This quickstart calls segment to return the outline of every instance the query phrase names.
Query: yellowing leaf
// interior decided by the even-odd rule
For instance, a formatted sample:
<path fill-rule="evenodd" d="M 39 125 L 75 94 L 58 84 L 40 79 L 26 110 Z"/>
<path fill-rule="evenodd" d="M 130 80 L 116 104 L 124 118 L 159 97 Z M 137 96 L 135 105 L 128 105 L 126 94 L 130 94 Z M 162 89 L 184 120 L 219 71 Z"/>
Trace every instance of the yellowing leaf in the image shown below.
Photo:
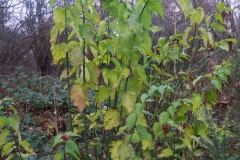
<path fill-rule="evenodd" d="M 69 57 L 71 61 L 73 64 L 73 65 L 78 66 L 83 63 L 84 56 L 80 47 L 76 47 L 72 49 L 69 55 Z"/>
<path fill-rule="evenodd" d="M 116 110 L 110 109 L 105 113 L 104 122 L 104 126 L 105 130 L 110 130 L 115 127 L 119 126 L 120 122 L 120 115 L 118 111 Z"/>
<path fill-rule="evenodd" d="M 120 94 L 121 102 L 121 103 L 123 106 L 124 107 L 127 109 L 128 113 L 131 113 L 133 110 L 134 109 L 136 100 L 137 100 L 136 93 L 132 91 L 128 90 L 129 91 L 123 92 Z"/>
<path fill-rule="evenodd" d="M 201 104 L 202 106 L 203 100 L 203 99 L 201 95 L 196 93 L 194 93 L 192 99 L 193 108 L 198 108 Z"/>
<path fill-rule="evenodd" d="M 142 148 L 144 152 L 149 146 L 151 146 L 151 142 L 146 140 L 142 140 Z"/>
<path fill-rule="evenodd" d="M 82 112 L 83 110 L 89 102 L 88 99 L 88 91 L 86 87 L 81 85 L 76 85 L 78 84 L 74 85 L 71 88 L 70 92 L 70 96 L 73 101 L 73 105 L 76 106 L 79 112 Z"/>
<path fill-rule="evenodd" d="M 114 160 L 119 160 L 118 150 L 119 146 L 124 142 L 121 141 L 114 141 L 111 143 L 111 147 L 112 146 L 110 150 L 111 154 L 111 158 Z"/>
<path fill-rule="evenodd" d="M 10 153 L 15 147 L 14 145 L 15 143 L 16 142 L 12 141 L 7 143 L 3 146 L 2 151 L 2 156 L 4 156 Z"/>

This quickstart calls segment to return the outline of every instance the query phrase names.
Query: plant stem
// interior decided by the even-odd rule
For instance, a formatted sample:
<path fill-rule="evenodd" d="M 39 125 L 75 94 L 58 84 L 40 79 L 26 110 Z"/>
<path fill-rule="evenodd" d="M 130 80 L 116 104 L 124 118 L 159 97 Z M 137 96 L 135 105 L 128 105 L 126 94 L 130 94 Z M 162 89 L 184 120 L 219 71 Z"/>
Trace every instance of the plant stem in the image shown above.
<path fill-rule="evenodd" d="M 66 156 L 65 145 L 66 147 L 65 142 L 63 142 L 63 146 L 65 146 L 63 148 L 64 160 L 67 160 Z"/>
<path fill-rule="evenodd" d="M 66 52 L 66 60 L 67 76 L 67 89 L 68 99 L 67 97 L 68 105 L 69 121 L 70 127 L 70 131 L 73 131 L 72 122 L 71 110 L 72 110 L 71 102 L 70 97 L 70 85 L 69 70 L 69 54 L 70 53 Z M 66 0 L 64 0 L 64 4 L 65 8 L 64 6 L 65 22 L 65 42 L 67 45 L 68 41 L 68 37 L 67 26 L 67 15 L 66 11 L 67 13 L 66 8 Z"/>
<path fill-rule="evenodd" d="M 84 139 L 86 154 L 86 159 L 89 160 L 89 156 L 88 143 L 87 126 L 86 113 L 86 107 L 83 111 L 84 117 Z M 86 63 L 85 59 L 86 57 L 86 41 L 84 37 L 83 42 L 83 56 L 84 54 L 83 63 L 83 82 L 85 86 L 86 80 L 86 75 L 85 71 Z M 84 8 L 82 1 L 81 2 L 82 7 L 83 21 L 83 25 L 85 25 L 86 20 Z"/>

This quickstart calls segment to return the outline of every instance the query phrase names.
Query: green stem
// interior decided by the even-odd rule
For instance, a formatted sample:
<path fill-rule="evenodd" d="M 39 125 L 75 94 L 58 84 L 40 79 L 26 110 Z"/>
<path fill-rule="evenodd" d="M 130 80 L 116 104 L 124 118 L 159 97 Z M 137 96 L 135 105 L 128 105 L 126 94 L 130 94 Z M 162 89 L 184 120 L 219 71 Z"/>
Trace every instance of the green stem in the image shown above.
<path fill-rule="evenodd" d="M 67 97 L 68 104 L 69 120 L 70 127 L 70 131 L 73 131 L 72 122 L 72 118 L 71 111 L 72 109 L 70 97 L 70 85 L 69 70 L 69 54 L 70 53 L 66 52 L 66 60 L 67 76 L 67 89 L 68 99 Z M 66 0 L 64 0 L 64 4 L 65 8 L 64 6 L 65 22 L 65 42 L 66 44 L 68 43 L 68 39 L 67 24 L 67 20 L 66 5 Z"/>
<path fill-rule="evenodd" d="M 86 120 L 86 109 L 84 109 L 84 139 L 86 154 L 86 159 L 89 160 L 89 156 L 88 143 L 87 129 Z"/>
<path fill-rule="evenodd" d="M 89 155 L 88 142 L 87 127 L 86 111 L 86 107 L 83 111 L 84 113 L 83 112 L 84 116 L 84 139 L 85 147 L 86 155 L 86 159 L 89 160 Z M 83 56 L 84 54 L 83 63 L 83 82 L 85 86 L 86 83 L 86 75 L 85 71 L 86 63 L 85 59 L 86 57 L 86 40 L 84 37 L 83 42 Z M 83 21 L 83 25 L 85 25 L 86 21 L 85 13 L 84 8 L 82 1 L 81 2 L 82 7 Z"/>

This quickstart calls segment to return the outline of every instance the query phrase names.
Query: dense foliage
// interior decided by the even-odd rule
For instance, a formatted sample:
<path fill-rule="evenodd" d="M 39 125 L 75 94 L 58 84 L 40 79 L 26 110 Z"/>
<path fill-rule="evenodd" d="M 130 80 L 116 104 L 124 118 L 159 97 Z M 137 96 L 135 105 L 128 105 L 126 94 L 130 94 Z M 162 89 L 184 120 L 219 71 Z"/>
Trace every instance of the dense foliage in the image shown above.
<path fill-rule="evenodd" d="M 66 3 L 62 6 L 57 6 L 54 10 L 53 18 L 55 23 L 51 31 L 51 39 L 53 60 L 55 64 L 65 65 L 65 69 L 60 76 L 60 80 L 66 80 L 66 93 L 62 88 L 62 84 L 44 78 L 40 80 L 38 76 L 32 76 L 30 82 L 22 81 L 18 88 L 12 84 L 19 78 L 24 78 L 25 74 L 11 75 L 2 83 L 2 88 L 7 90 L 8 94 L 20 102 L 27 104 L 33 104 L 37 107 L 50 106 L 61 106 L 65 103 L 68 104 L 68 129 L 63 133 L 57 134 L 53 141 L 52 150 L 54 159 L 112 159 L 116 160 L 139 159 L 235 159 L 240 157 L 237 149 L 230 151 L 230 145 L 238 148 L 237 144 L 233 144 L 230 140 L 236 138 L 236 134 L 231 132 L 231 123 L 225 119 L 220 124 L 213 114 L 219 102 L 219 97 L 228 85 L 232 70 L 231 57 L 223 58 L 217 62 L 214 58 L 218 54 L 225 54 L 232 51 L 232 47 L 237 41 L 233 38 L 226 37 L 219 40 L 214 39 L 214 32 L 226 32 L 226 23 L 222 16 L 224 12 L 232 12 L 224 3 L 219 3 L 216 7 L 217 12 L 209 15 L 205 14 L 203 8 L 197 7 L 189 0 L 177 0 L 180 9 L 189 23 L 181 33 L 176 33 L 169 37 L 158 37 L 158 43 L 154 45 L 151 37 L 155 37 L 162 27 L 152 25 L 152 16 L 159 16 L 164 19 L 164 7 L 161 1 L 156 0 L 136 1 L 129 1 L 107 0 L 101 3 L 105 17 L 100 17 L 95 7 L 100 4 L 93 5 L 93 0 L 74 1 L 74 6 Z M 10 141 L 1 138 L 2 157 L 9 155 L 9 159 L 15 156 L 23 157 L 37 154 L 29 146 L 26 140 Z M 10 122 L 0 126 L 2 131 L 0 135 L 8 136 L 4 127 L 8 126 L 13 127 Z M 0 116 L 8 122 L 12 121 L 11 117 L 4 114 Z M 10 154 L 13 144 L 18 149 Z M 3 149 L 11 142 L 12 146 L 7 149 Z M 20 147 L 24 148 L 28 153 L 20 151 Z M 18 127 L 14 131 L 21 135 Z M 52 7 L 56 1 L 52 0 Z M 57 130 L 57 126 L 52 126 Z"/>

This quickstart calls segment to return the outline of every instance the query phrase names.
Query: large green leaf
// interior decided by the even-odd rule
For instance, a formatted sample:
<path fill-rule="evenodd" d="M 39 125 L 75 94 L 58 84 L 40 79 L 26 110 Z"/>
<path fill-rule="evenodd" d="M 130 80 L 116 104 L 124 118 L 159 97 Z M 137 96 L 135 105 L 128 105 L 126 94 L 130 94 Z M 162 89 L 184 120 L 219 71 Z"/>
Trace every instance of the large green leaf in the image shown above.
<path fill-rule="evenodd" d="M 141 140 L 146 140 L 152 142 L 152 136 L 147 130 L 144 126 L 140 125 L 137 125 L 136 130 L 137 128 L 138 134 Z"/>
<path fill-rule="evenodd" d="M 111 90 L 111 89 L 104 86 L 100 86 L 98 91 L 95 97 L 97 104 L 99 105 L 110 96 Z"/>
<path fill-rule="evenodd" d="M 144 12 L 143 12 L 141 17 L 141 21 L 145 28 L 148 29 L 152 22 L 152 17 L 148 10 L 144 10 Z"/>
<path fill-rule="evenodd" d="M 91 23 L 87 23 L 85 24 L 80 26 L 79 30 L 82 37 L 83 38 L 88 39 L 86 40 L 91 40 L 93 36 L 94 32 L 94 29 Z"/>

